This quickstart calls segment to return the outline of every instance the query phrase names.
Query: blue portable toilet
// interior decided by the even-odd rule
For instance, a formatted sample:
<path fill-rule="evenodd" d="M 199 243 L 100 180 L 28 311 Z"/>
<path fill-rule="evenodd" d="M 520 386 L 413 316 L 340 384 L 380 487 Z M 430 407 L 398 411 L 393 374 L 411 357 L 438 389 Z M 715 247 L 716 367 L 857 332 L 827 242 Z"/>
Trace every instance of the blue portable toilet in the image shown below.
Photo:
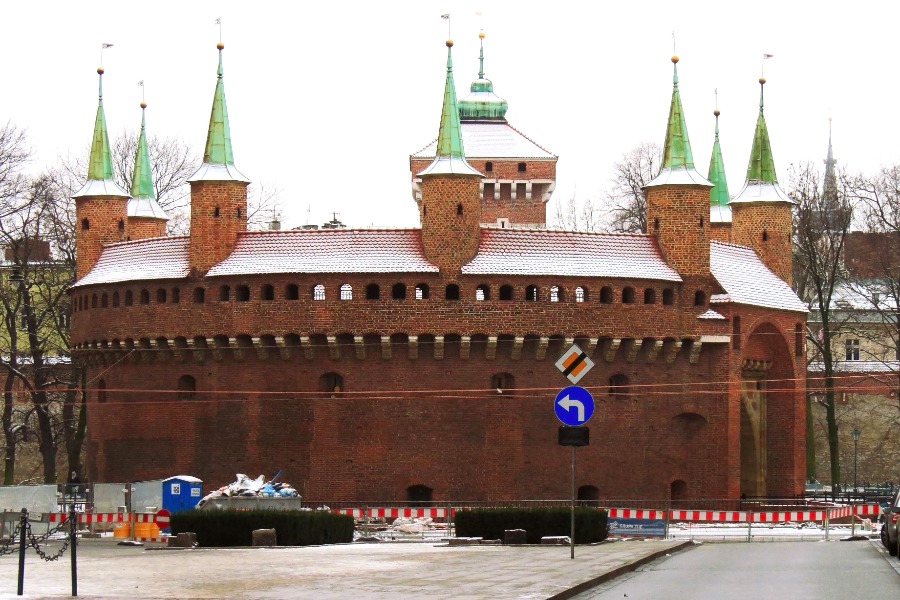
<path fill-rule="evenodd" d="M 172 513 L 192 509 L 198 504 L 202 497 L 202 480 L 192 476 L 179 475 L 165 479 L 162 483 L 162 507 Z"/>

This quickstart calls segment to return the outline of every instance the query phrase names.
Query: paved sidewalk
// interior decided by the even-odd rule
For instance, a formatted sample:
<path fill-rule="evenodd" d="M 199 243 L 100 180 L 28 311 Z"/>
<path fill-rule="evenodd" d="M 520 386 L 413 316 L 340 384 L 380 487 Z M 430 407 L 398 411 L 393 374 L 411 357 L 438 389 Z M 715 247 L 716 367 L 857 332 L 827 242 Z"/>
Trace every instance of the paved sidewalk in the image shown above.
<path fill-rule="evenodd" d="M 574 561 L 567 546 L 529 546 L 523 547 L 481 546 L 451 547 L 427 543 L 400 543 L 354 544 L 305 548 L 156 550 L 117 546 L 111 539 L 81 540 L 78 549 L 78 591 L 81 598 L 252 598 L 291 599 L 300 598 L 365 600 L 395 598 L 524 599 L 566 598 L 622 571 L 691 545 L 681 540 L 624 541 L 576 547 Z M 30 550 L 25 563 L 25 598 L 71 598 L 70 562 L 68 553 L 59 561 L 45 564 Z M 0 598 L 15 597 L 18 565 L 17 555 L 0 556 Z"/>

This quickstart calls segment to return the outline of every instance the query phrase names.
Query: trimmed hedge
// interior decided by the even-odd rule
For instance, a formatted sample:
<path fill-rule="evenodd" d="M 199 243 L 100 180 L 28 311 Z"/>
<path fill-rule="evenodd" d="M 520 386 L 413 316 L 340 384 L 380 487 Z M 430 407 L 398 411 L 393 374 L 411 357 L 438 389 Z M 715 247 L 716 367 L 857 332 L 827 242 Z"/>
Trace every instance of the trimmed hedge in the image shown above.
<path fill-rule="evenodd" d="M 485 539 L 503 539 L 505 529 L 525 529 L 528 544 L 539 544 L 542 537 L 549 536 L 567 536 L 571 534 L 570 508 L 486 508 L 457 511 L 454 519 L 457 537 L 481 537 Z M 575 543 L 582 544 L 603 541 L 608 536 L 608 512 L 589 508 L 575 508 Z"/>
<path fill-rule="evenodd" d="M 252 531 L 258 529 L 276 529 L 277 546 L 303 546 L 352 542 L 355 521 L 351 516 L 335 514 L 327 511 L 299 511 L 255 510 L 243 511 L 214 509 L 210 510 L 192 510 L 177 512 L 171 515 L 171 527 L 173 534 L 184 532 L 194 532 L 201 547 L 252 546 Z"/>

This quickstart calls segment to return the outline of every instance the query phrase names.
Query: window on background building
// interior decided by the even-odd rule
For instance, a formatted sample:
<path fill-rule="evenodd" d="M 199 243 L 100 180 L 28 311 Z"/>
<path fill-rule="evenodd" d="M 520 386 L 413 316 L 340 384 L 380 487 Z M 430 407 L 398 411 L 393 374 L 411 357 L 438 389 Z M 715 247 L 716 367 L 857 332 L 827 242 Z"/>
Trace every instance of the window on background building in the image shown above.
<path fill-rule="evenodd" d="M 351 284 L 343 284 L 340 289 L 340 300 L 352 300 L 353 296 L 353 292 Z"/>
<path fill-rule="evenodd" d="M 485 171 L 488 172 L 492 172 L 493 170 L 493 164 L 491 161 L 487 161 L 485 164 Z"/>
<path fill-rule="evenodd" d="M 860 339 L 846 339 L 845 342 L 845 360 L 850 361 L 856 361 L 860 360 Z"/>
<path fill-rule="evenodd" d="M 527 167 L 525 162 L 519 162 L 517 166 L 518 173 L 519 172 L 526 172 Z"/>

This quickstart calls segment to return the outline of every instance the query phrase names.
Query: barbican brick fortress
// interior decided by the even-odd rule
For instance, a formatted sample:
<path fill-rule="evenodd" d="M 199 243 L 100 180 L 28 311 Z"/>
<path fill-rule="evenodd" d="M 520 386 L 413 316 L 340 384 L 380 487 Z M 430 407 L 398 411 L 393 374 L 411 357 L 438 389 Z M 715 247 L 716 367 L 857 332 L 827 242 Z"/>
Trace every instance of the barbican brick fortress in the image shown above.
<path fill-rule="evenodd" d="M 235 167 L 224 91 L 221 43 L 216 87 L 203 163 L 191 178 L 191 234 L 165 236 L 166 216 L 154 199 L 143 125 L 130 192 L 114 183 L 101 92 L 87 181 L 77 195 L 77 281 L 71 289 L 73 351 L 86 367 L 88 402 L 88 477 L 95 481 L 125 481 L 191 474 L 216 487 L 233 479 L 235 472 L 274 474 L 278 470 L 310 501 L 446 501 L 566 498 L 569 493 L 570 450 L 559 446 L 552 399 L 568 383 L 553 364 L 574 341 L 597 363 L 580 383 L 591 391 L 598 407 L 590 422 L 591 444 L 578 450 L 577 491 L 581 499 L 689 499 L 791 495 L 802 491 L 805 473 L 804 334 L 806 308 L 791 290 L 791 203 L 777 183 L 760 92 L 760 109 L 744 188 L 732 198 L 727 191 L 717 130 L 708 177 L 696 171 L 681 104 L 676 64 L 661 173 L 646 188 L 648 233 L 628 235 L 547 230 L 546 205 L 554 190 L 556 157 L 506 122 L 507 102 L 496 96 L 482 66 L 469 95 L 457 102 L 449 41 L 447 73 L 438 139 L 410 157 L 413 197 L 419 208 L 421 228 L 246 231 L 248 179 Z"/>

